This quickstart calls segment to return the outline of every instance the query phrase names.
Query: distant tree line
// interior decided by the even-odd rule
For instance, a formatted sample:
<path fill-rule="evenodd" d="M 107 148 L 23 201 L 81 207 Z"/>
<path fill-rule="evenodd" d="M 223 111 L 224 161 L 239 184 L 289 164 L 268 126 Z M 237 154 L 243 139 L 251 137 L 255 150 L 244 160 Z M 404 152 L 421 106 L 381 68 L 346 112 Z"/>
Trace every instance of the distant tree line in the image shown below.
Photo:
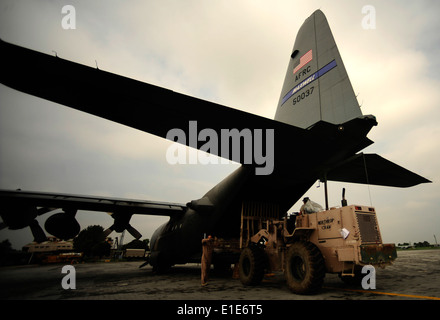
<path fill-rule="evenodd" d="M 97 257 L 101 258 L 105 256 L 109 256 L 111 247 L 110 243 L 107 242 L 103 232 L 104 232 L 104 228 L 98 225 L 88 226 L 86 229 L 84 229 L 74 238 L 73 243 L 73 247 L 75 252 L 83 252 L 85 257 Z"/>
<path fill-rule="evenodd" d="M 413 246 L 417 248 L 427 247 L 431 247 L 435 246 L 431 244 L 427 241 L 422 241 L 424 242 L 416 242 L 412 245 L 409 243 L 398 243 L 399 248 L 400 247 L 404 247 Z"/>
<path fill-rule="evenodd" d="M 0 266 L 7 266 L 20 264 L 24 264 L 27 262 L 28 256 L 28 255 L 21 251 L 16 250 L 12 248 L 10 241 L 6 239 L 1 242 L 0 243 Z"/>
<path fill-rule="evenodd" d="M 414 246 L 417 247 L 429 247 L 434 246 L 429 243 L 430 242 L 424 241 L 424 242 L 420 242 L 414 243 Z"/>

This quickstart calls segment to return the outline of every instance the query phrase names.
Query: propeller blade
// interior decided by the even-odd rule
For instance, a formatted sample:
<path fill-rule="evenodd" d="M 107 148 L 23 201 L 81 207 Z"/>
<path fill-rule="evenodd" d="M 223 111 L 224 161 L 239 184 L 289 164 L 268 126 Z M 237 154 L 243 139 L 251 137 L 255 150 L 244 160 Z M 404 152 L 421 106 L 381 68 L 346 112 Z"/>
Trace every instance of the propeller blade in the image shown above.
<path fill-rule="evenodd" d="M 114 230 L 114 225 L 112 225 L 112 226 L 105 230 L 104 231 L 103 233 L 104 237 L 105 238 L 109 236 Z"/>
<path fill-rule="evenodd" d="M 38 243 L 40 243 L 48 240 L 43 230 L 39 224 L 37 220 L 34 219 L 29 225 L 29 226 L 34 237 L 34 241 Z"/>
<path fill-rule="evenodd" d="M 141 234 L 133 227 L 129 224 L 128 223 L 126 230 L 137 240 L 139 240 L 142 236 L 142 234 Z"/>

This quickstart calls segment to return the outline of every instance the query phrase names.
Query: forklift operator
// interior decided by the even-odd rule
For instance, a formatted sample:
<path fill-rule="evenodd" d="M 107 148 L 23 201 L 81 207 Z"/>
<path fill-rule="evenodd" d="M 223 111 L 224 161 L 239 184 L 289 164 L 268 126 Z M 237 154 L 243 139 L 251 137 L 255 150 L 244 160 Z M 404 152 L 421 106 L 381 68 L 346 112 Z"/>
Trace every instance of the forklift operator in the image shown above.
<path fill-rule="evenodd" d="M 309 197 L 305 197 L 303 200 L 303 203 L 305 203 L 301 206 L 299 214 L 301 215 L 306 214 L 314 213 L 318 212 L 323 211 L 323 208 L 319 204 L 314 202 L 309 199 Z"/>

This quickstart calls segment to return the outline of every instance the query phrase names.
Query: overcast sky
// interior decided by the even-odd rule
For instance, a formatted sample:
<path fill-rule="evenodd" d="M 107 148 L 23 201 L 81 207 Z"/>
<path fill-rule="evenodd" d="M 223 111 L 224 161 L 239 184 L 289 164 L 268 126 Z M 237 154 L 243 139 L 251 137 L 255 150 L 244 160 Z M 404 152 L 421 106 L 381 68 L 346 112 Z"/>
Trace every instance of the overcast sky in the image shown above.
<path fill-rule="evenodd" d="M 296 34 L 303 21 L 317 9 L 322 9 L 328 20 L 363 113 L 376 115 L 379 125 L 373 128 L 368 137 L 376 142 L 363 151 L 378 154 L 433 181 L 433 183 L 404 189 L 338 183 L 329 183 L 330 206 L 340 205 L 341 189 L 346 187 L 348 203 L 372 205 L 376 207 L 384 242 L 426 241 L 434 242 L 434 233 L 440 239 L 440 73 L 440 21 L 437 16 L 440 9 L 439 1 L 124 1 L 34 1 L 0 0 L 0 37 L 6 41 L 49 54 L 55 51 L 59 57 L 104 70 L 273 119 Z M 185 203 L 198 198 L 239 166 L 237 165 L 169 165 L 165 157 L 169 142 L 161 138 L 22 93 L 0 85 L 0 188 L 131 198 Z M 168 219 L 161 217 L 135 216 L 131 222 L 146 238 L 150 238 L 154 230 Z M 95 223 L 108 228 L 113 220 L 104 213 L 79 212 L 77 216 L 82 228 Z M 27 228 L 19 231 L 1 230 L 0 241 L 8 238 L 16 249 L 33 240 Z M 62 29 L 63 5 L 73 5 L 76 10 L 76 30 Z M 361 23 L 365 17 L 361 9 L 366 5 L 374 6 L 376 14 L 375 29 L 364 29 Z M 320 203 L 324 203 L 323 188 L 317 183 L 305 194 Z M 38 219 L 43 226 L 47 215 Z M 297 211 L 301 204 L 297 203 L 292 209 Z"/>

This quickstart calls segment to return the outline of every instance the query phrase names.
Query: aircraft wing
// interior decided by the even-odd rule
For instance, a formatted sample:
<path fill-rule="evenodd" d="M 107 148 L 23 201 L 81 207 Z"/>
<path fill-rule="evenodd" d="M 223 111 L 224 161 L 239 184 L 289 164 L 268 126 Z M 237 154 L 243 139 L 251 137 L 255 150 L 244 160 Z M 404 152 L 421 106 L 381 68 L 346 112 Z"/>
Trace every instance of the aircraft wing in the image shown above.
<path fill-rule="evenodd" d="M 91 211 L 113 212 L 132 214 L 143 214 L 163 216 L 171 216 L 183 213 L 186 209 L 186 205 L 182 204 L 151 201 L 133 200 L 105 197 L 82 196 L 78 195 L 54 193 L 36 192 L 0 190 L 0 202 L 8 205 L 8 208 L 14 208 L 15 206 L 38 207 L 49 208 L 53 210 L 58 209 L 84 210 Z"/>
<path fill-rule="evenodd" d="M 77 210 L 101 211 L 109 213 L 114 220 L 114 224 L 104 231 L 104 236 L 108 236 L 112 231 L 121 232 L 126 229 L 135 239 L 139 239 L 143 236 L 129 223 L 133 214 L 143 214 L 174 217 L 183 214 L 187 208 L 184 204 L 122 199 L 117 198 L 103 197 L 82 196 L 69 194 L 59 194 L 52 193 L 0 190 L 0 201 L 2 205 L 0 209 L 0 214 L 3 220 L 0 226 L 0 230 L 7 227 L 13 230 L 22 228 L 29 226 L 34 236 L 34 241 L 39 242 L 46 241 L 46 236 L 35 217 L 60 209 L 63 211 L 51 215 L 45 222 L 45 228 L 47 232 L 61 239 L 67 240 L 75 237 L 80 231 L 80 226 L 75 217 Z"/>
<path fill-rule="evenodd" d="M 189 122 L 193 120 L 197 122 L 196 134 L 204 129 L 214 130 L 220 138 L 221 130 L 236 129 L 240 131 L 244 129 L 278 129 L 278 137 L 284 136 L 283 132 L 288 130 L 290 136 L 294 135 L 299 138 L 309 134 L 306 130 L 298 128 L 270 119 L 175 92 L 149 84 L 69 61 L 8 43 L 0 40 L 0 49 L 3 66 L 0 73 L 0 82 L 14 89 L 122 124 L 165 138 L 170 129 L 179 128 L 186 133 L 191 132 Z M 210 153 L 220 156 L 220 150 L 210 149 Z M 196 140 L 198 150 L 205 142 Z M 190 145 L 191 136 L 187 138 L 186 145 Z M 229 152 L 229 160 L 237 161 L 231 157 L 233 153 Z"/>
<path fill-rule="evenodd" d="M 327 180 L 346 182 L 366 184 L 397 187 L 409 187 L 424 183 L 429 183 L 431 181 L 396 164 L 376 154 L 369 154 L 359 153 L 354 156 L 339 166 L 328 172 L 327 175 Z"/>

